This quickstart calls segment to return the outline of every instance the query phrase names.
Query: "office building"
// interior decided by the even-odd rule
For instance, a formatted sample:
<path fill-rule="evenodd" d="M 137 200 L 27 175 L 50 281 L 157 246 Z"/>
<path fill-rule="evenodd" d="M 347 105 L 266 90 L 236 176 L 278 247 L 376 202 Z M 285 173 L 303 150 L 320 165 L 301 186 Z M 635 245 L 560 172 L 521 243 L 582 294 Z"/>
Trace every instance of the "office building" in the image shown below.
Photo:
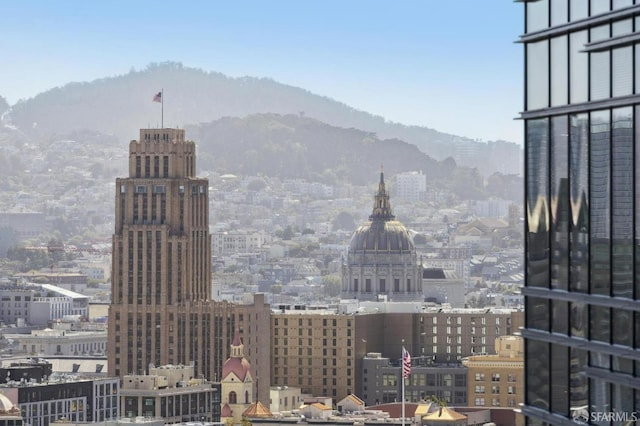
<path fill-rule="evenodd" d="M 109 329 L 108 362 L 110 374 L 120 376 L 145 373 L 150 365 L 194 365 L 194 376 L 216 381 L 221 377 L 222 363 L 227 357 L 238 320 L 236 306 L 230 303 L 211 301 L 211 242 L 208 219 L 209 215 L 208 180 L 195 177 L 196 161 L 195 142 L 185 140 L 184 129 L 141 129 L 139 141 L 131 141 L 129 148 L 129 177 L 116 179 L 115 210 L 115 228 L 112 244 L 112 301 L 109 312 Z M 268 324 L 268 308 L 252 311 L 253 321 Z M 241 336 L 254 341 L 252 333 L 267 332 L 256 327 L 246 327 Z M 268 383 L 265 388 L 265 398 L 268 394 Z M 268 380 L 268 373 L 262 375 Z"/>
<path fill-rule="evenodd" d="M 639 29 L 640 6 L 631 0 L 541 0 L 524 2 L 525 30 L 520 39 L 525 51 L 525 106 L 521 115 L 525 129 L 525 201 L 526 285 L 523 291 L 526 305 L 525 350 L 525 398 L 522 411 L 530 425 L 570 425 L 575 420 L 587 422 L 608 413 L 615 413 L 617 421 L 640 409 L 640 253 L 637 248 L 640 237 L 640 185 L 636 175 L 640 169 L 640 96 Z M 607 420 L 597 424 L 614 424 Z"/>

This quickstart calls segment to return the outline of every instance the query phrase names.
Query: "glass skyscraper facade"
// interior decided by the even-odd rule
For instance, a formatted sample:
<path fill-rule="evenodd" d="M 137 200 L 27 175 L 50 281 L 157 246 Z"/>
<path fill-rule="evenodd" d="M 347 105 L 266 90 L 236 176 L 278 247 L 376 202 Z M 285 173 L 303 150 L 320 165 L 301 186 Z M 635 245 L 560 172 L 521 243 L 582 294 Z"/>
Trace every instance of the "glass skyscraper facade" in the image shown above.
<path fill-rule="evenodd" d="M 524 0 L 525 32 L 520 38 L 525 52 L 525 108 L 521 115 L 525 128 L 526 296 L 526 325 L 522 333 L 526 340 L 526 397 L 522 409 L 529 425 L 624 424 L 623 419 L 640 418 L 640 0 Z"/>

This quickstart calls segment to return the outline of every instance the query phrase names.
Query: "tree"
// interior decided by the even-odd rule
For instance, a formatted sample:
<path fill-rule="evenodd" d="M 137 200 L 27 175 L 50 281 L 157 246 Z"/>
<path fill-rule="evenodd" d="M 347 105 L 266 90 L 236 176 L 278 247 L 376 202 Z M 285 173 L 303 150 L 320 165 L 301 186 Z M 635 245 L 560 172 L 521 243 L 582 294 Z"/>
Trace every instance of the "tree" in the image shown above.
<path fill-rule="evenodd" d="M 266 183 L 261 179 L 253 179 L 247 186 L 248 190 L 257 192 L 262 190 L 266 187 Z"/>
<path fill-rule="evenodd" d="M 294 234 L 294 232 L 291 226 L 289 224 L 283 231 L 282 235 L 282 239 L 285 240 L 290 240 L 293 238 Z"/>
<path fill-rule="evenodd" d="M 323 286 L 324 294 L 330 297 L 335 297 L 339 296 L 341 292 L 341 288 L 342 284 L 339 276 L 334 274 L 330 274 L 332 275 L 327 275 L 323 276 L 321 281 Z"/>
<path fill-rule="evenodd" d="M 350 213 L 342 211 L 335 217 L 332 223 L 333 228 L 337 230 L 344 230 L 351 231 L 355 229 L 356 227 L 355 221 L 353 217 Z"/>
<path fill-rule="evenodd" d="M 423 245 L 427 243 L 427 239 L 425 235 L 423 234 L 416 234 L 413 238 L 415 244 L 418 245 Z"/>

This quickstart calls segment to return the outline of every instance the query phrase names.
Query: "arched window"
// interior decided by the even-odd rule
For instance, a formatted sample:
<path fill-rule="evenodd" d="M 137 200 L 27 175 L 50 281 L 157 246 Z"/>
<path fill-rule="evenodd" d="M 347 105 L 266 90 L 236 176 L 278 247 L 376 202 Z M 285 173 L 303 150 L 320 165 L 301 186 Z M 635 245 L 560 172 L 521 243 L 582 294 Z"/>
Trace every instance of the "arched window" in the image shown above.
<path fill-rule="evenodd" d="M 245 391 L 245 402 L 243 403 L 248 404 L 250 403 L 249 396 L 249 392 L 247 391 Z"/>
<path fill-rule="evenodd" d="M 237 395 L 235 391 L 231 391 L 229 394 L 229 399 L 228 397 L 229 403 L 230 404 L 236 404 L 237 402 Z"/>

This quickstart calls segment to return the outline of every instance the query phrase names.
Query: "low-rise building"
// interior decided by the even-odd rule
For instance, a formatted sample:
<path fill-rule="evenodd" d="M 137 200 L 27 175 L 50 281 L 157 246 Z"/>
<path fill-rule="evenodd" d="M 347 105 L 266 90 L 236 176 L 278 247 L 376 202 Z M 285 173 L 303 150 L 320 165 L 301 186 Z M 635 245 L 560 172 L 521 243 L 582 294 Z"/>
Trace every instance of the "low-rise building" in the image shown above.
<path fill-rule="evenodd" d="M 33 355 L 46 356 L 101 356 L 106 354 L 108 337 L 107 330 L 93 331 L 74 331 L 62 329 L 47 329 L 41 330 L 34 330 L 28 335 L 13 335 L 12 338 L 18 343 L 18 347 L 25 353 Z"/>
<path fill-rule="evenodd" d="M 220 384 L 209 382 L 202 378 L 194 378 L 194 366 L 175 366 L 169 365 L 158 367 L 150 367 L 148 375 L 125 375 L 123 381 L 121 392 L 122 417 L 134 418 L 138 416 L 163 418 L 166 423 L 195 422 L 208 422 L 220 420 Z"/>
<path fill-rule="evenodd" d="M 495 341 L 495 355 L 480 355 L 468 357 L 463 360 L 463 364 L 469 369 L 468 392 L 470 406 L 481 407 L 507 407 L 514 408 L 524 402 L 524 344 L 521 336 L 499 336 Z"/>
<path fill-rule="evenodd" d="M 28 380 L 10 381 L 5 384 L 0 385 L 0 391 L 20 408 L 25 423 L 34 426 L 47 426 L 61 418 L 65 418 L 72 422 L 99 422 L 119 418 L 119 404 L 120 382 L 118 378 L 79 378 L 72 375 L 54 374 L 45 381 L 39 383 Z"/>
<path fill-rule="evenodd" d="M 467 404 L 467 369 L 460 364 L 446 364 L 440 365 L 428 364 L 424 358 L 415 357 L 411 358 L 411 373 L 405 382 L 404 396 L 406 402 L 419 402 L 431 397 L 435 397 L 446 402 L 450 405 L 463 406 Z M 384 357 L 379 353 L 368 353 L 362 360 L 363 391 L 362 396 L 363 401 L 369 406 L 398 402 L 402 401 L 402 370 L 400 359 L 391 359 Z"/>
<path fill-rule="evenodd" d="M 16 406 L 4 395 L 0 394 L 0 426 L 22 426 L 24 422 L 17 406 Z"/>
<path fill-rule="evenodd" d="M 448 270 L 441 268 L 426 268 L 422 270 L 422 281 L 424 301 L 440 304 L 448 304 L 453 308 L 465 308 L 465 284 L 463 279 L 459 278 L 453 270 Z"/>
<path fill-rule="evenodd" d="M 26 285 L 9 285 L 1 288 L 2 295 L 0 299 L 0 321 L 9 324 L 25 324 L 40 326 L 47 326 L 49 322 L 71 316 L 86 317 L 88 313 L 88 307 L 89 297 L 64 288 L 49 284 L 40 284 L 30 283 Z"/>
<path fill-rule="evenodd" d="M 299 408 L 302 401 L 302 395 L 300 387 L 278 386 L 270 387 L 270 393 L 269 408 L 271 412 L 276 412 L 291 411 Z"/>

